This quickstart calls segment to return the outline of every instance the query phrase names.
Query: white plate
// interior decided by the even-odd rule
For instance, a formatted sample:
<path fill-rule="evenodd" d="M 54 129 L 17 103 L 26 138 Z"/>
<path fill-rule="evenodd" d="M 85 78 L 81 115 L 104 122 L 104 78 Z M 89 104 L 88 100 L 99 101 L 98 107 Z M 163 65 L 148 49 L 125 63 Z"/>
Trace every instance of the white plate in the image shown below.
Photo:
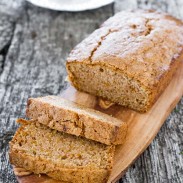
<path fill-rule="evenodd" d="M 33 4 L 37 6 L 54 10 L 67 11 L 72 11 L 72 12 L 88 10 L 95 9 L 104 6 L 113 2 L 115 1 L 113 0 L 26 0 Z"/>

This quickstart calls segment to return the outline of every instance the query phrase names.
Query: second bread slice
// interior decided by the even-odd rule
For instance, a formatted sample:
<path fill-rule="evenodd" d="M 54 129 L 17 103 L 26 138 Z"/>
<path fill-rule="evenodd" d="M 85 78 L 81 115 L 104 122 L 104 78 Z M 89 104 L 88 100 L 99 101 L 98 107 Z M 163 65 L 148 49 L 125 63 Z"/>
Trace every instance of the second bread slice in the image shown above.
<path fill-rule="evenodd" d="M 75 103 L 56 96 L 45 96 L 47 97 L 33 98 L 29 98 L 26 113 L 29 118 L 36 120 L 40 123 L 48 126 L 53 129 L 78 136 L 83 136 L 86 138 L 94 140 L 108 145 L 111 144 L 122 144 L 125 138 L 127 129 L 127 124 L 124 122 L 108 115 L 92 109 L 86 108 L 85 107 Z"/>

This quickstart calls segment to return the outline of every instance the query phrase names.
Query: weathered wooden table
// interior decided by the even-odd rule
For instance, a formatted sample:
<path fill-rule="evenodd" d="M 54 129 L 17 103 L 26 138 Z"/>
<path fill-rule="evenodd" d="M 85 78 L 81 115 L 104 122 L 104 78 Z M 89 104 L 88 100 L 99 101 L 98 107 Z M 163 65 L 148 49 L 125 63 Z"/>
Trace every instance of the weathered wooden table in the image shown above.
<path fill-rule="evenodd" d="M 54 95 L 60 94 L 66 86 L 65 77 L 66 77 L 65 64 L 66 57 L 72 48 L 79 42 L 94 30 L 105 20 L 116 12 L 130 8 L 150 8 L 162 10 L 168 12 L 176 17 L 183 18 L 183 0 L 119 0 L 115 3 L 96 10 L 78 13 L 60 12 L 48 10 L 36 7 L 28 3 L 21 0 L 0 0 L 0 102 L 0 182 L 6 183 L 10 183 L 16 182 L 16 180 L 9 163 L 8 154 L 8 144 L 18 126 L 14 120 L 19 117 L 25 117 L 25 107 L 27 98 L 53 94 Z M 179 183 L 183 182 L 183 98 L 171 114 L 153 142 L 143 154 L 129 170 L 119 182 L 142 183 L 149 183 L 153 182 L 164 183 Z"/>

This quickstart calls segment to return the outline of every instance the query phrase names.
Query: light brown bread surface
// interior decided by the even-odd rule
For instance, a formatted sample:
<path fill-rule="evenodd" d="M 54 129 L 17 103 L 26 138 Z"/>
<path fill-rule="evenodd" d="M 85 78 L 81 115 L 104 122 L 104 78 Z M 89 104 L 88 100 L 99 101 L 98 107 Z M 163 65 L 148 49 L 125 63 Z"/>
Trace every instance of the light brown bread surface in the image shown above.
<path fill-rule="evenodd" d="M 10 162 L 17 167 L 21 167 L 29 171 L 31 171 L 37 174 L 46 174 L 51 177 L 55 179 L 71 183 L 102 183 L 107 182 L 108 177 L 111 171 L 113 162 L 114 150 L 115 146 L 109 146 L 93 141 L 87 139 L 66 134 L 51 129 L 37 122 L 33 122 L 22 120 L 18 121 L 24 124 L 20 127 L 17 131 L 15 135 L 10 143 L 10 150 L 9 154 L 10 158 Z"/>
<path fill-rule="evenodd" d="M 57 96 L 45 96 L 47 97 L 31 98 L 28 101 L 26 114 L 28 118 L 36 120 L 41 123 L 48 126 L 53 129 L 78 136 L 82 136 L 86 138 L 110 145 L 111 144 L 121 144 L 124 142 L 127 130 L 127 124 L 124 122 L 108 115 L 95 110 L 91 109 L 85 107 Z"/>
<path fill-rule="evenodd" d="M 67 61 L 67 68 L 69 79 L 73 86 L 79 90 L 87 92 L 91 94 L 105 98 L 114 102 L 141 112 L 147 111 L 153 104 L 169 83 L 176 69 L 183 58 L 182 50 L 183 46 L 183 25 L 181 21 L 167 14 L 154 11 L 144 10 L 137 10 L 135 11 L 124 11 L 117 14 L 106 21 L 100 28 L 95 31 L 87 38 L 75 47 L 71 53 Z"/>

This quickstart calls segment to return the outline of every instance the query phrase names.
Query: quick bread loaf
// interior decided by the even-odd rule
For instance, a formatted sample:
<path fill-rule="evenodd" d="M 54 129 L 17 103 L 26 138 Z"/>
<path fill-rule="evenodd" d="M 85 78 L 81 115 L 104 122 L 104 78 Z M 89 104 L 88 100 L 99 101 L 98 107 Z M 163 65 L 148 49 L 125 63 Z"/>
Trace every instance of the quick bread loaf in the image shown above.
<path fill-rule="evenodd" d="M 31 119 L 37 120 L 38 122 L 48 126 L 53 129 L 78 136 L 82 136 L 86 138 L 110 145 L 111 144 L 121 144 L 124 142 L 127 130 L 127 124 L 124 122 L 113 117 L 95 110 L 87 108 L 83 106 L 67 100 L 57 96 L 48 96 L 44 97 L 34 98 L 29 98 L 26 113 L 27 117 Z"/>
<path fill-rule="evenodd" d="M 21 126 L 17 131 L 15 135 L 10 143 L 10 153 L 9 151 L 10 162 L 17 167 L 21 167 L 36 174 L 46 174 L 51 177 L 55 179 L 60 180 L 64 182 L 75 183 L 106 183 L 111 171 L 113 163 L 113 159 L 115 146 L 109 146 L 90 140 L 80 137 L 78 137 L 53 130 L 35 121 L 33 122 L 28 121 L 19 119 L 19 122 L 23 124 Z"/>
<path fill-rule="evenodd" d="M 115 103 L 125 106 L 140 112 L 145 112 L 153 105 L 170 81 L 173 75 L 183 58 L 183 25 L 181 21 L 167 14 L 153 11 L 139 10 L 134 11 L 124 11 L 107 20 L 100 28 L 95 31 L 87 38 L 74 48 L 69 57 L 66 65 L 70 82 L 76 89 L 101 97 L 99 100 L 99 106 L 109 107 Z M 127 130 L 127 124 L 113 117 L 56 96 L 45 96 L 47 97 L 32 98 L 28 100 L 26 113 L 30 120 L 19 119 L 18 121 L 21 125 L 10 143 L 10 150 L 9 152 L 10 162 L 21 170 L 23 175 L 28 175 L 32 172 L 36 174 L 45 174 L 53 178 L 62 182 L 77 183 L 106 183 L 111 172 L 113 164 L 115 146 L 124 142 Z"/>
<path fill-rule="evenodd" d="M 98 29 L 92 33 L 89 37 L 84 40 L 73 49 L 68 58 L 66 64 L 70 82 L 76 89 L 107 99 L 111 101 L 138 111 L 143 112 L 147 111 L 155 102 L 166 87 L 170 81 L 175 71 L 180 63 L 183 59 L 183 54 L 182 50 L 183 46 L 183 25 L 181 21 L 167 14 L 154 11 L 144 10 L 137 10 L 135 11 L 123 11 L 110 18 Z"/>

